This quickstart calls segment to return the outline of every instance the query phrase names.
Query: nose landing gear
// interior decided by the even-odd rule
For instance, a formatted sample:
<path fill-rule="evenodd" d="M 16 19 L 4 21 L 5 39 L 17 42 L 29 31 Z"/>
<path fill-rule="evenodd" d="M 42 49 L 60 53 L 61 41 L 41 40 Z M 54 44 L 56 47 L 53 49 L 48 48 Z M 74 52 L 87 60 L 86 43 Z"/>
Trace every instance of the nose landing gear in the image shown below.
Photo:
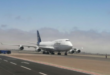
<path fill-rule="evenodd" d="M 66 51 L 64 55 L 67 55 L 67 53 Z"/>

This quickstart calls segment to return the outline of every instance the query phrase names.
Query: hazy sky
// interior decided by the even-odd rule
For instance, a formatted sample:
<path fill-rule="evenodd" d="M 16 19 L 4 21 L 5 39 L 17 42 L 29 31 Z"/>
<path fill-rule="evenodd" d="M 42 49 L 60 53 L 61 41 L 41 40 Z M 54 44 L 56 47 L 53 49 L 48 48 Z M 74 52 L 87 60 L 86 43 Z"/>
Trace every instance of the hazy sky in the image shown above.
<path fill-rule="evenodd" d="M 72 42 L 74 47 L 78 47 L 79 48 L 84 47 L 83 51 L 89 52 L 104 53 L 109 53 L 110 55 L 110 0 L 0 0 L 0 42 L 6 42 L 15 44 L 20 43 L 28 43 L 25 41 L 35 42 L 36 44 L 36 31 L 38 28 L 41 34 L 42 40 L 52 40 L 64 38 L 69 38 Z M 0 48 L 3 48 L 3 46 L 0 46 Z M 4 48 L 6 47 L 5 45 Z"/>
<path fill-rule="evenodd" d="M 47 27 L 56 28 L 61 31 L 70 31 L 76 27 L 77 27 L 82 30 L 88 30 L 93 29 L 99 31 L 110 31 L 110 0 L 0 0 L 0 23 L 1 25 L 4 24 L 9 26 L 6 28 L 16 28 L 28 31 L 34 29 L 42 28 L 43 27 Z"/>

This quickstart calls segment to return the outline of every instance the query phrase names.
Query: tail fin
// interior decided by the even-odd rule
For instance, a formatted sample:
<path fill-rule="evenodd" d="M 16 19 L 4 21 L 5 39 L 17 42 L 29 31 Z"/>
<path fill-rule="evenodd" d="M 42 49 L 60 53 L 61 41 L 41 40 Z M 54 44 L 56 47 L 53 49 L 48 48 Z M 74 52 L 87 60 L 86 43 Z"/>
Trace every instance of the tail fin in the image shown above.
<path fill-rule="evenodd" d="M 38 46 L 41 41 L 40 35 L 38 29 L 37 32 L 37 44 Z"/>

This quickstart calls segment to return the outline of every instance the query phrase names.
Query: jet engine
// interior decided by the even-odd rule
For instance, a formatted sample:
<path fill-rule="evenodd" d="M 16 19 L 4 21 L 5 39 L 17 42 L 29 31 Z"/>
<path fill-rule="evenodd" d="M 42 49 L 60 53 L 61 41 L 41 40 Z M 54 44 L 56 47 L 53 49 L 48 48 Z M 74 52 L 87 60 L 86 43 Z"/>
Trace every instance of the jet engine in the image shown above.
<path fill-rule="evenodd" d="M 37 52 L 40 52 L 42 50 L 40 49 L 36 49 Z"/>
<path fill-rule="evenodd" d="M 80 53 L 81 51 L 82 50 L 77 50 L 77 53 Z"/>
<path fill-rule="evenodd" d="M 40 52 L 41 50 L 38 46 L 35 51 Z"/>
<path fill-rule="evenodd" d="M 75 49 L 72 49 L 68 52 L 71 54 L 76 53 L 80 53 L 82 51 L 79 49 L 73 48 Z"/>
<path fill-rule="evenodd" d="M 73 50 L 70 50 L 69 53 L 72 54 L 76 51 Z"/>
<path fill-rule="evenodd" d="M 20 44 L 19 50 L 24 50 L 24 47 L 21 45 Z"/>
<path fill-rule="evenodd" d="M 72 49 L 68 52 L 71 54 L 75 53 L 76 49 L 74 49 L 76 48 Z"/>

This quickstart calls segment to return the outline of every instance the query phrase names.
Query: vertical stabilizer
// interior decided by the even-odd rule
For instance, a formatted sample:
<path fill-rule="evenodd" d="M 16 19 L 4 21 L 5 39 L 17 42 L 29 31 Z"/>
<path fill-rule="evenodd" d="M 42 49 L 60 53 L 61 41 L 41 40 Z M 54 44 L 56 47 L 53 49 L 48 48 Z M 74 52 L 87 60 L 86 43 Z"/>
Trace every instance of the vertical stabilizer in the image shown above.
<path fill-rule="evenodd" d="M 40 35 L 38 29 L 37 32 L 37 44 L 38 46 L 41 41 Z"/>

